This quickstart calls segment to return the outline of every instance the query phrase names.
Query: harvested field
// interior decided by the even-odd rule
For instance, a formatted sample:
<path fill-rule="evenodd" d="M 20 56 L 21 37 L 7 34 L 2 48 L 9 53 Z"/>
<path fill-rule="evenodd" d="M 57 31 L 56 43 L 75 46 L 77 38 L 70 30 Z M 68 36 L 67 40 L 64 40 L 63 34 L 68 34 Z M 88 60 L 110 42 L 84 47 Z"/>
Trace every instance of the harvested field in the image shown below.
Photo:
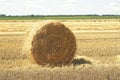
<path fill-rule="evenodd" d="M 23 22 L 19 21 L 13 22 L 9 22 L 1 21 L 0 24 L 0 80 L 31 80 L 29 79 L 36 80 L 89 80 L 120 80 L 120 22 L 115 20 L 111 20 L 107 21 L 101 20 L 101 22 L 95 21 L 97 22 L 89 21 L 91 20 L 85 21 L 78 21 L 74 20 L 76 21 L 60 21 L 62 22 L 75 34 L 77 43 L 77 49 L 76 53 L 78 58 L 74 57 L 76 58 L 78 62 L 74 62 L 69 65 L 58 67 L 42 66 L 37 65 L 30 62 L 27 56 L 22 54 L 22 49 L 24 45 L 24 42 L 29 33 L 29 31 L 35 26 L 33 25 L 37 26 L 40 25 L 40 24 L 45 21 L 36 21 L 32 23 L 31 21 Z M 11 24 L 15 24 L 15 26 L 18 24 L 20 27 L 13 27 L 9 25 Z M 30 26 L 22 26 L 26 24 Z M 9 29 L 10 28 L 13 30 L 9 31 Z M 7 27 L 2 27 L 3 25 Z M 5 31 L 2 30 L 5 28 Z"/>

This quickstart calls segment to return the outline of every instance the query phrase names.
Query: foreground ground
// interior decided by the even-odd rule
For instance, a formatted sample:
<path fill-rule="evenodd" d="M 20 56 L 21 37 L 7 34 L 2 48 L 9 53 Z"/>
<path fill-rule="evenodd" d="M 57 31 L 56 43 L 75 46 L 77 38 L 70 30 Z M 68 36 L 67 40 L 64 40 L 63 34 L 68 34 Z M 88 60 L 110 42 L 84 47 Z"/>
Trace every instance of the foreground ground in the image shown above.
<path fill-rule="evenodd" d="M 120 25 L 119 21 L 113 20 L 106 20 L 108 21 L 101 20 L 93 21 L 95 20 L 89 21 L 62 21 L 65 25 L 69 27 L 75 35 L 77 40 L 77 49 L 76 54 L 80 56 L 75 57 L 75 59 L 79 61 L 78 62 L 74 62 L 69 65 L 64 66 L 60 67 L 41 66 L 31 63 L 31 61 L 26 57 L 22 55 L 21 56 L 22 50 L 22 48 L 24 44 L 24 41 L 28 35 L 31 28 L 31 27 L 38 26 L 41 21 L 32 21 L 20 22 L 22 21 L 10 22 L 12 21 L 7 22 L 3 21 L 4 22 L 0 22 L 0 72 L 0 80 L 89 80 L 120 80 Z"/>

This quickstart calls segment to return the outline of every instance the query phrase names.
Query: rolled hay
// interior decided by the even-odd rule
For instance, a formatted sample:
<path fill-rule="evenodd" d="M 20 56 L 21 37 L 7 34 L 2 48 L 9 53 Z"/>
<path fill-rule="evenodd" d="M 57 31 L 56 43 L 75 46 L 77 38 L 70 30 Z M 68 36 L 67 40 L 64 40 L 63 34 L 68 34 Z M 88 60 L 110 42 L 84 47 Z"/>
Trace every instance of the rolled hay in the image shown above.
<path fill-rule="evenodd" d="M 29 44 L 25 46 L 29 46 L 24 48 L 24 52 L 25 52 L 29 53 L 30 51 L 30 54 L 35 62 L 38 64 L 43 65 L 49 64 L 56 65 L 66 64 L 70 63 L 74 56 L 76 49 L 76 40 L 74 34 L 67 28 L 62 23 L 58 22 L 52 22 L 54 23 L 49 23 L 45 25 L 44 25 L 41 27 L 37 27 L 30 32 L 30 37 L 26 40 L 29 42 L 30 40 L 30 47 Z M 32 31 L 32 35 L 31 33 Z"/>

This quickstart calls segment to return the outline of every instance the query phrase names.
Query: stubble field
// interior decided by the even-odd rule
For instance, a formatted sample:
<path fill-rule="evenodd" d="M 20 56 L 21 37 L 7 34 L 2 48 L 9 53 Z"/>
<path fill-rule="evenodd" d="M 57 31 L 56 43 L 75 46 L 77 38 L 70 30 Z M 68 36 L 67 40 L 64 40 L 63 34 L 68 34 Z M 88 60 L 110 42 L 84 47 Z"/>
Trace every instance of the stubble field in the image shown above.
<path fill-rule="evenodd" d="M 33 27 L 40 26 L 42 23 L 53 22 L 49 20 L 30 21 L 0 21 L 0 80 L 120 80 L 120 20 L 108 19 L 110 20 L 95 19 L 97 20 L 58 20 L 64 24 L 75 34 L 77 42 L 77 49 L 76 53 L 75 60 L 78 60 L 78 62 L 74 62 L 69 65 L 64 66 L 60 67 L 40 66 L 32 63 L 30 61 L 26 56 L 27 52 L 26 54 L 22 54 L 22 49 L 24 45 L 24 42 L 30 31 Z"/>

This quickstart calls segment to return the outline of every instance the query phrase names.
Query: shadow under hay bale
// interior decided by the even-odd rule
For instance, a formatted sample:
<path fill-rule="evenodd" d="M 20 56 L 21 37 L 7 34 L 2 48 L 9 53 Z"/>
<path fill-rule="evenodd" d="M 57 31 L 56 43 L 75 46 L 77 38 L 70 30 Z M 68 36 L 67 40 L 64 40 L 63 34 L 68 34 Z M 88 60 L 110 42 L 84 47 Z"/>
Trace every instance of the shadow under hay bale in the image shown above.
<path fill-rule="evenodd" d="M 56 22 L 54 23 L 50 23 L 45 25 L 36 31 L 36 33 L 33 37 L 31 43 L 32 43 L 31 50 L 31 54 L 33 58 L 33 59 L 37 64 L 44 65 L 48 64 L 55 65 L 62 65 L 70 63 L 74 56 L 76 49 L 76 40 L 74 34 L 67 28 L 62 23 Z"/>
<path fill-rule="evenodd" d="M 74 59 L 72 62 L 73 65 L 75 66 L 83 64 L 93 64 L 91 62 L 83 58 L 79 59 Z"/>

